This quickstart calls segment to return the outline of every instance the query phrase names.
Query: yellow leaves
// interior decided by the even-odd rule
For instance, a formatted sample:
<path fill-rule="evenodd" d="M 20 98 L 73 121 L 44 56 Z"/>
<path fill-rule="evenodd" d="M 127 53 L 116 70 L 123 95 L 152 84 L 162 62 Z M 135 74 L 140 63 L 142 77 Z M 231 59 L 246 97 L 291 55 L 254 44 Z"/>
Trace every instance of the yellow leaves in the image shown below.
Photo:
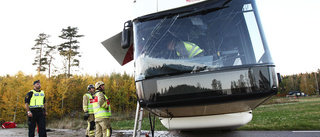
<path fill-rule="evenodd" d="M 133 76 L 130 76 L 126 74 L 121 74 L 113 73 L 109 75 L 101 76 L 79 75 L 75 75 L 71 78 L 68 79 L 62 76 L 52 76 L 50 79 L 45 76 L 47 75 L 39 74 L 34 76 L 30 75 L 26 75 L 22 72 L 18 72 L 16 75 L 12 76 L 8 75 L 9 76 L 0 77 L 0 116 L 3 120 L 8 121 L 12 121 L 15 109 L 17 103 L 17 113 L 16 122 L 20 123 L 24 123 L 26 118 L 25 115 L 26 112 L 25 107 L 25 99 L 26 95 L 29 91 L 33 89 L 33 81 L 40 80 L 41 85 L 41 89 L 44 90 L 46 97 L 46 109 L 49 114 L 47 117 L 48 120 L 53 119 L 58 119 L 62 116 L 67 115 L 73 113 L 82 113 L 82 100 L 83 94 L 87 93 L 87 87 L 90 83 L 94 85 L 97 81 L 102 81 L 105 83 L 106 93 L 111 103 L 113 113 L 120 113 L 129 111 L 134 109 L 136 105 L 135 84 Z M 17 102 L 17 96 L 19 99 Z"/>

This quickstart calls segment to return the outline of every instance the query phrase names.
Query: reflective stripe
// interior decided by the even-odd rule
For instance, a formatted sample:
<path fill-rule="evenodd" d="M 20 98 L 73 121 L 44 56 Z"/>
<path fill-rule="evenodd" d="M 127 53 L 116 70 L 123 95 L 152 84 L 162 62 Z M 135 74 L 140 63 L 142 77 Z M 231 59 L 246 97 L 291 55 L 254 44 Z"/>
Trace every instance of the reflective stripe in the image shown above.
<path fill-rule="evenodd" d="M 101 107 L 100 106 L 97 106 L 93 107 L 93 109 L 97 109 Z"/>
<path fill-rule="evenodd" d="M 98 114 L 108 112 L 106 113 L 112 112 L 108 110 L 104 110 L 102 111 L 101 111 L 94 113 L 95 115 Z"/>
<path fill-rule="evenodd" d="M 188 58 L 191 58 L 197 55 L 203 51 L 200 47 L 193 43 L 189 42 L 183 42 L 185 48 L 188 52 Z M 178 54 L 176 55 L 181 56 L 179 52 L 176 53 Z"/>
<path fill-rule="evenodd" d="M 95 135 L 95 131 L 94 130 L 90 130 L 89 132 L 89 136 L 94 136 Z"/>
<path fill-rule="evenodd" d="M 191 58 L 192 53 L 195 53 L 193 52 L 196 47 L 193 43 L 187 42 L 184 44 L 188 44 L 192 46 L 192 47 L 188 52 L 189 57 L 188 55 L 188 57 Z"/>
<path fill-rule="evenodd" d="M 37 105 L 33 106 L 28 106 L 31 108 L 39 108 L 39 107 L 43 108 L 45 106 L 43 105 Z"/>
<path fill-rule="evenodd" d="M 91 109 L 97 109 L 101 107 L 98 103 L 97 106 L 96 106 Z M 110 107 L 110 105 L 107 106 Z"/>
<path fill-rule="evenodd" d="M 199 51 L 202 49 L 198 48 L 193 52 L 193 54 L 188 57 L 191 58 L 200 53 Z M 199 52 L 199 53 L 198 54 L 198 52 Z"/>
<path fill-rule="evenodd" d="M 110 137 L 111 132 L 110 129 L 106 129 L 106 136 L 109 137 Z"/>

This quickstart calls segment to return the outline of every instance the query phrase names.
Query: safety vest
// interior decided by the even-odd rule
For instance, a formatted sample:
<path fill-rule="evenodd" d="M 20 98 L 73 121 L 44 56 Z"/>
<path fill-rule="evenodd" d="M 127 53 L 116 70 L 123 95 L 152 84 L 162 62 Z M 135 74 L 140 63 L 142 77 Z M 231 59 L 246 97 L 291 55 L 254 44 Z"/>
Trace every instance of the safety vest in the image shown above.
<path fill-rule="evenodd" d="M 199 54 L 204 50 L 200 49 L 200 47 L 193 43 L 189 42 L 183 42 L 184 46 L 188 52 L 188 58 L 191 58 Z M 177 50 L 177 55 L 180 56 L 181 56 L 179 52 Z"/>
<path fill-rule="evenodd" d="M 93 101 L 93 105 L 94 115 L 95 118 L 109 118 L 111 115 L 111 109 L 109 101 L 106 95 L 104 95 L 105 99 L 106 99 L 101 107 L 98 103 L 99 100 L 98 99 L 99 94 L 104 94 L 101 92 L 97 92 L 97 96 L 96 94 L 95 97 Z M 105 108 L 109 107 L 108 108 L 108 109 Z"/>
<path fill-rule="evenodd" d="M 87 109 L 89 114 L 94 114 L 93 107 L 93 102 L 94 98 L 93 97 L 90 93 L 86 93 L 86 95 L 85 93 L 83 97 L 87 96 L 88 98 L 88 102 L 86 107 L 84 104 L 83 108 L 84 110 Z"/>
<path fill-rule="evenodd" d="M 38 92 L 34 90 L 29 91 L 34 93 L 33 94 L 30 100 L 29 108 L 44 108 L 44 102 L 45 94 L 43 90 L 42 90 L 39 92 Z"/>

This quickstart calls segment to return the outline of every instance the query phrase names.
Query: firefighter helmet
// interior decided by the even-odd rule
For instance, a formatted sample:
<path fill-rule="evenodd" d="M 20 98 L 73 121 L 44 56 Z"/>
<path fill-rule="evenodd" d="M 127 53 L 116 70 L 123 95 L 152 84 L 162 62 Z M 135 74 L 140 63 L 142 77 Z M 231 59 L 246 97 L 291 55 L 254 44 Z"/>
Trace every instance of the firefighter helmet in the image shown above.
<path fill-rule="evenodd" d="M 102 81 L 98 81 L 95 85 L 96 90 L 97 89 L 102 85 L 104 85 L 104 82 Z"/>
<path fill-rule="evenodd" d="M 87 90 L 89 91 L 91 88 L 95 88 L 94 85 L 90 84 L 89 86 L 88 84 Z"/>

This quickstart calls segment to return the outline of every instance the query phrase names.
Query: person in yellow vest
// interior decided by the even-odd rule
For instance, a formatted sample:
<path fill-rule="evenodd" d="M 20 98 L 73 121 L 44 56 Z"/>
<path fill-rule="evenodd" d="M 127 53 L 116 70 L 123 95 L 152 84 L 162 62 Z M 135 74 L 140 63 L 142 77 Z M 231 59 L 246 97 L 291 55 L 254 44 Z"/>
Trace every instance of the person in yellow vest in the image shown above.
<path fill-rule="evenodd" d="M 110 137 L 112 133 L 111 125 L 110 124 L 111 110 L 110 103 L 104 91 L 105 91 L 104 82 L 100 81 L 98 81 L 95 85 L 96 90 L 95 97 L 93 103 L 94 114 L 95 120 L 96 129 L 95 132 L 95 137 Z"/>
<path fill-rule="evenodd" d="M 203 53 L 204 50 L 202 49 L 197 45 L 191 42 L 183 41 L 178 40 L 177 38 L 172 38 L 172 39 L 168 41 L 167 45 L 167 49 L 170 51 L 175 51 L 177 56 L 180 58 L 194 58 L 192 57 L 203 55 L 204 51 Z"/>
<path fill-rule="evenodd" d="M 87 120 L 88 126 L 86 130 L 86 137 L 94 137 L 95 135 L 94 129 L 95 129 L 94 113 L 93 109 L 93 105 L 92 105 L 94 97 L 95 89 L 94 85 L 90 84 L 87 88 L 88 92 L 83 95 L 83 106 L 84 116 L 84 120 Z"/>
<path fill-rule="evenodd" d="M 46 110 L 45 109 L 45 94 L 43 90 L 40 90 L 41 87 L 40 80 L 37 80 L 33 82 L 34 89 L 29 91 L 26 96 L 25 99 L 25 107 L 27 112 L 28 118 L 28 128 L 29 132 L 28 133 L 29 137 L 34 137 L 35 135 L 35 129 L 37 123 L 39 130 L 39 137 L 46 137 L 46 126 L 45 117 L 47 114 Z"/>

